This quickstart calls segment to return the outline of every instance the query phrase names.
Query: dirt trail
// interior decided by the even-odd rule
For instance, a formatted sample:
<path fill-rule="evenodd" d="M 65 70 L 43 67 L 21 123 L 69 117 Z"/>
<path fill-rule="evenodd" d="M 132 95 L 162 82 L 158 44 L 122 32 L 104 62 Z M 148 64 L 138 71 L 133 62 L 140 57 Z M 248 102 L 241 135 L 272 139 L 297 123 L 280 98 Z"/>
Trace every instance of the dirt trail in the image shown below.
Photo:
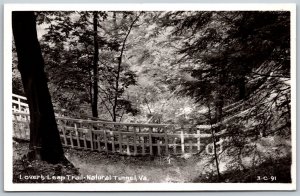
<path fill-rule="evenodd" d="M 88 151 L 65 148 L 65 155 L 74 166 L 79 169 L 80 174 L 85 177 L 88 175 L 91 176 L 111 176 L 110 179 L 100 179 L 89 181 L 92 182 L 111 183 L 116 182 L 149 183 L 163 183 L 172 182 L 176 183 L 191 182 L 199 176 L 203 170 L 203 162 L 199 155 L 191 156 L 187 154 L 183 157 L 151 157 L 147 156 L 143 157 L 133 157 L 114 154 L 108 154 Z M 16 142 L 14 145 L 14 160 L 20 160 L 27 152 L 28 146 L 28 142 Z"/>
<path fill-rule="evenodd" d="M 161 157 L 152 157 L 148 156 L 142 157 L 124 156 L 116 154 L 110 154 L 65 148 L 65 155 L 69 160 L 79 170 L 80 176 L 85 177 L 84 182 L 101 183 L 127 182 L 136 183 L 179 183 L 202 182 L 215 182 L 213 176 L 215 173 L 215 167 L 207 164 L 214 161 L 206 154 L 189 156 L 187 153 L 183 156 Z M 269 137 L 257 140 L 256 147 L 262 166 L 258 165 L 253 169 L 251 166 L 253 156 L 244 156 L 242 160 L 243 165 L 249 169 L 244 171 L 237 169 L 226 172 L 227 166 L 232 163 L 237 163 L 235 159 L 230 159 L 226 155 L 220 156 L 221 161 L 219 166 L 222 173 L 228 182 L 255 182 L 255 176 L 269 173 L 273 170 L 274 175 L 282 176 L 277 182 L 290 182 L 290 173 L 291 157 L 290 140 L 278 137 Z M 13 156 L 14 160 L 21 160 L 28 150 L 28 143 L 20 142 L 14 142 L 14 149 Z M 16 164 L 15 170 L 19 173 L 27 173 L 28 167 L 21 169 Z M 48 174 L 47 172 L 52 170 L 46 167 L 44 173 Z M 98 179 L 87 179 L 87 176 Z M 248 172 L 246 178 L 244 172 Z M 37 172 L 42 172 L 37 168 Z"/>
<path fill-rule="evenodd" d="M 111 179 L 105 180 L 101 180 L 101 182 L 137 182 L 141 183 L 146 182 L 160 183 L 167 182 L 190 182 L 197 177 L 198 177 L 201 172 L 201 167 L 199 163 L 197 165 L 195 157 L 184 158 L 176 157 L 167 158 L 165 157 L 156 157 L 152 158 L 148 157 L 132 157 L 117 155 L 108 155 L 96 152 L 78 151 L 68 149 L 66 153 L 67 158 L 77 167 L 82 175 L 115 176 Z"/>

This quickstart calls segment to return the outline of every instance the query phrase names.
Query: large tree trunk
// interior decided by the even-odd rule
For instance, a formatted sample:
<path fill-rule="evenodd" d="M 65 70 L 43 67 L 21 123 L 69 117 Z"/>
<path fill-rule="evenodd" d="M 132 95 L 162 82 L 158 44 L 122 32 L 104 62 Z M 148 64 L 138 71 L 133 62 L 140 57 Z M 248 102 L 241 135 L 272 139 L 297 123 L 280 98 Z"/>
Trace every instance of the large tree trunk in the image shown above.
<path fill-rule="evenodd" d="M 36 24 L 34 12 L 28 11 L 14 11 L 12 14 L 12 24 L 13 32 L 18 58 L 18 68 L 20 72 L 24 89 L 28 102 L 30 113 L 30 143 L 28 155 L 28 159 L 34 159 L 43 160 L 52 163 L 56 163 L 66 161 L 60 138 L 59 131 L 56 122 L 51 98 L 47 84 L 47 79 L 44 70 L 44 63 L 39 43 L 37 37 Z"/>
<path fill-rule="evenodd" d="M 97 35 L 98 18 L 98 14 L 97 12 L 93 12 L 93 21 L 94 39 L 94 50 L 93 69 L 93 90 L 92 113 L 93 117 L 98 117 L 98 79 L 98 67 L 99 53 L 98 38 L 97 40 L 98 34 Z"/>

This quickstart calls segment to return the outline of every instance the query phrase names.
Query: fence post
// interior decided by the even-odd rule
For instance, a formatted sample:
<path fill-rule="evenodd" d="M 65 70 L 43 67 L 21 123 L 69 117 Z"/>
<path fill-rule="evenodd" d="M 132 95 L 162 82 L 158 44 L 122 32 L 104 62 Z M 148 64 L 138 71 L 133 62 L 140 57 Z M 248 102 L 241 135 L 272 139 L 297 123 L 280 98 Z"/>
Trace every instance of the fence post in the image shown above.
<path fill-rule="evenodd" d="M 144 136 L 141 137 L 142 147 L 142 155 L 145 155 L 145 149 Z"/>
<path fill-rule="evenodd" d="M 114 132 L 112 129 L 111 134 L 112 147 L 112 151 L 114 154 L 115 150 L 115 143 L 114 136 Z"/>
<path fill-rule="evenodd" d="M 119 149 L 121 155 L 123 153 L 122 142 L 122 132 L 120 128 L 118 129 L 119 137 Z M 116 127 L 117 127 L 117 126 L 116 125 Z"/>
<path fill-rule="evenodd" d="M 106 153 L 108 153 L 108 149 L 107 138 L 106 130 L 104 128 L 103 132 L 104 136 L 105 148 Z"/>
<path fill-rule="evenodd" d="M 199 153 L 200 151 L 201 146 L 200 139 L 200 129 L 198 129 L 197 132 L 197 149 Z"/>
<path fill-rule="evenodd" d="M 71 147 L 74 148 L 73 139 L 72 133 L 73 131 L 72 129 L 70 132 L 70 137 Z"/>
<path fill-rule="evenodd" d="M 74 123 L 75 132 L 77 141 L 77 145 L 80 149 L 79 133 L 77 127 L 77 123 Z"/>
<path fill-rule="evenodd" d="M 193 145 L 192 140 L 189 140 L 189 144 L 190 150 L 189 148 L 191 155 L 193 152 Z"/>
<path fill-rule="evenodd" d="M 157 140 L 157 148 L 158 154 L 160 157 L 161 153 L 160 150 L 161 152 L 160 143 L 162 141 L 159 140 Z"/>
<path fill-rule="evenodd" d="M 64 140 L 65 147 L 66 146 L 68 146 L 66 135 L 65 125 L 65 123 L 66 125 L 65 120 L 61 120 L 62 125 L 62 129 Z"/>
<path fill-rule="evenodd" d="M 97 137 L 96 136 L 97 140 L 97 146 L 98 144 L 97 148 L 98 146 L 98 151 L 101 152 L 100 138 L 100 134 L 98 131 L 96 135 Z"/>
<path fill-rule="evenodd" d="M 134 149 L 134 155 L 137 155 L 137 146 L 136 133 L 136 127 L 133 127 L 134 135 L 133 135 Z"/>
<path fill-rule="evenodd" d="M 21 111 L 21 102 L 20 98 L 16 98 L 18 99 L 18 109 L 20 113 Z"/>
<path fill-rule="evenodd" d="M 84 142 L 84 149 L 87 149 L 87 145 L 86 136 L 86 132 L 83 136 Z"/>
<path fill-rule="evenodd" d="M 149 131 L 149 145 L 150 151 L 150 155 L 153 155 L 152 140 L 152 134 L 151 134 L 153 130 L 152 126 Z"/>
<path fill-rule="evenodd" d="M 130 138 L 128 134 L 127 135 L 126 139 L 127 137 L 127 155 L 130 155 L 130 149 L 129 142 L 129 138 Z"/>
<path fill-rule="evenodd" d="M 174 143 L 173 146 L 174 144 L 173 148 L 174 154 L 177 154 L 177 139 L 179 138 L 175 137 L 174 139 Z"/>
<path fill-rule="evenodd" d="M 94 143 L 93 132 L 93 128 L 92 123 L 89 127 L 90 140 L 91 150 L 94 150 Z"/>
<path fill-rule="evenodd" d="M 169 154 L 169 150 L 168 139 L 167 129 L 165 128 L 164 127 L 165 140 L 166 154 L 167 156 Z"/>
<path fill-rule="evenodd" d="M 181 133 L 181 149 L 183 154 L 185 152 L 185 148 L 184 150 L 185 147 L 184 140 L 184 131 L 182 126 Z"/>

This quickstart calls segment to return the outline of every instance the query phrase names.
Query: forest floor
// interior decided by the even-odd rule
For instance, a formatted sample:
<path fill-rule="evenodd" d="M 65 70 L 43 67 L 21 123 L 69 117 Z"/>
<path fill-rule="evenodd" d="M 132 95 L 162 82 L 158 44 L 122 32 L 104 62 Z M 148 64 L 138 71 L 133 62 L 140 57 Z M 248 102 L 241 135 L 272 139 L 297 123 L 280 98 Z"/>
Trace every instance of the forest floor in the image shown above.
<path fill-rule="evenodd" d="M 65 155 L 70 162 L 78 169 L 79 174 L 74 170 L 62 167 L 59 176 L 64 176 L 68 175 L 79 176 L 78 179 L 67 180 L 66 178 L 63 182 L 89 182 L 93 183 L 98 182 L 105 183 L 122 182 L 153 183 L 176 182 L 180 183 L 187 182 L 192 182 L 199 174 L 202 167 L 196 163 L 201 161 L 198 156 L 170 157 L 133 157 L 115 154 L 110 154 L 65 148 Z M 14 142 L 14 182 L 20 183 L 24 182 L 28 182 L 28 180 L 20 179 L 20 175 L 27 174 L 34 175 L 57 176 L 57 166 L 36 161 L 37 162 L 33 162 L 24 161 L 24 156 L 27 152 L 28 146 L 28 142 Z M 29 182 L 41 182 L 35 179 Z M 51 182 L 51 180 L 47 180 L 43 182 Z M 97 176 L 98 179 L 92 179 Z M 83 179 L 79 177 L 83 175 Z"/>
<path fill-rule="evenodd" d="M 200 155 L 195 155 L 191 156 L 187 155 L 183 156 L 161 157 L 132 157 L 115 154 L 110 154 L 65 148 L 65 155 L 70 162 L 75 166 L 75 168 L 62 165 L 53 165 L 38 161 L 30 162 L 23 158 L 27 151 L 29 142 L 14 142 L 14 151 L 13 155 L 14 165 L 14 176 L 13 181 L 16 183 L 41 183 L 54 182 L 77 183 L 87 182 L 88 183 L 116 183 L 120 182 L 141 183 L 173 183 L 202 182 L 217 182 L 217 177 L 214 170 L 207 166 L 208 159 Z M 227 171 L 222 174 L 224 182 L 290 182 L 290 171 L 291 159 L 289 155 L 275 160 L 269 159 L 260 165 L 250 169 L 242 170 Z M 33 176 L 39 179 L 24 179 L 29 176 Z M 265 176 L 269 177 L 268 180 L 259 179 Z"/>

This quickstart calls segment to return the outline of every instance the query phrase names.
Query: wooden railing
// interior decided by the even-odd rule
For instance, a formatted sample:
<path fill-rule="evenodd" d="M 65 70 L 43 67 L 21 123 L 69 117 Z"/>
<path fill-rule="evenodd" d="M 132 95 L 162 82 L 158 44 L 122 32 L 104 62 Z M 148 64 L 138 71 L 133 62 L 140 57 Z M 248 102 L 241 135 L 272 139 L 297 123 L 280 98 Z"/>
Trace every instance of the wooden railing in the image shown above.
<path fill-rule="evenodd" d="M 195 154 L 205 149 L 208 154 L 212 154 L 211 145 L 211 134 L 200 133 L 201 128 L 204 132 L 209 127 L 193 128 L 189 128 L 177 127 L 173 125 L 163 124 L 148 124 L 126 123 L 122 123 L 76 119 L 61 117 L 56 117 L 57 122 L 61 138 L 62 144 L 67 147 L 78 149 L 93 150 L 110 153 L 117 153 L 131 155 L 156 155 L 181 154 L 188 153 Z M 28 113 L 18 112 L 14 112 L 13 125 L 14 123 L 14 137 L 20 139 L 29 140 L 30 136 L 29 125 L 30 122 Z"/>
<path fill-rule="evenodd" d="M 14 94 L 12 94 L 12 108 L 13 112 L 20 112 L 29 113 L 29 107 L 27 103 L 27 99 L 26 97 Z M 55 114 L 55 116 L 62 116 L 61 112 L 65 110 L 64 109 L 60 109 L 54 108 Z"/>
<path fill-rule="evenodd" d="M 211 142 L 210 125 L 200 125 L 192 127 L 180 127 L 176 125 L 166 124 L 150 124 L 128 123 L 121 123 L 105 121 L 100 121 L 77 119 L 56 116 L 56 119 L 60 134 L 61 139 L 63 146 L 78 149 L 93 150 L 110 153 L 117 153 L 131 155 L 164 155 L 175 154 L 173 155 L 188 153 L 194 154 L 206 149 L 206 153 L 212 154 L 213 150 Z M 30 130 L 29 126 L 30 120 L 28 106 L 26 103 L 26 98 L 18 95 L 13 95 L 13 120 L 14 130 L 13 137 L 25 140 L 30 140 Z M 221 147 L 222 139 L 217 143 Z M 221 135 L 225 131 L 222 131 L 216 135 Z"/>
<path fill-rule="evenodd" d="M 12 96 L 12 106 L 13 112 L 22 112 L 29 113 L 29 108 L 28 106 L 26 97 L 14 94 Z"/>

